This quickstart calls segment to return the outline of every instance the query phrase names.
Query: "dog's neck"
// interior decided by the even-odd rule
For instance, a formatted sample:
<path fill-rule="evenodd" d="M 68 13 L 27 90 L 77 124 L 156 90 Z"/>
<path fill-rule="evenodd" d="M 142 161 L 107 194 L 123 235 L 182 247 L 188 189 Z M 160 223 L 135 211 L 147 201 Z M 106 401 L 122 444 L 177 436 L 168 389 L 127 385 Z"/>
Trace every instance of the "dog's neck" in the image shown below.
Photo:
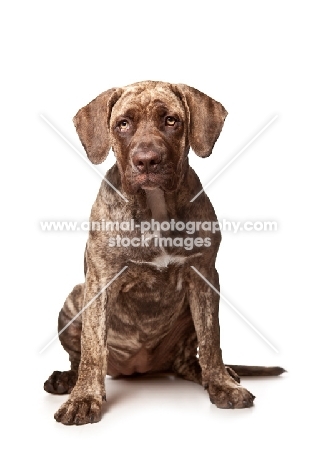
<path fill-rule="evenodd" d="M 152 219 L 159 222 L 169 221 L 168 213 L 163 190 L 156 188 L 151 190 L 145 190 L 147 202 L 147 205 L 151 211 L 152 215 Z"/>

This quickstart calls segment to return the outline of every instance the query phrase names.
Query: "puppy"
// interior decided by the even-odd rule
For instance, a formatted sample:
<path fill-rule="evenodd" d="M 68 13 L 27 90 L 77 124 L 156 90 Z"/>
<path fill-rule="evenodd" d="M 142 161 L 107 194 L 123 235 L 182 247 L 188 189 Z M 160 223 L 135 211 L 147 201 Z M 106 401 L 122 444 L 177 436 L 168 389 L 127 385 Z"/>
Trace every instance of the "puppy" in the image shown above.
<path fill-rule="evenodd" d="M 60 341 L 69 355 L 71 370 L 63 372 L 55 371 L 45 383 L 44 388 L 51 393 L 70 393 L 70 397 L 55 414 L 55 419 L 65 424 L 82 424 L 100 421 L 105 391 L 105 376 L 124 376 L 147 373 L 168 372 L 200 384 L 207 390 L 211 401 L 220 408 L 245 408 L 253 405 L 254 396 L 240 384 L 238 375 L 280 375 L 284 370 L 278 367 L 224 366 L 221 352 L 218 314 L 219 304 L 219 281 L 215 262 L 221 238 L 220 231 L 209 232 L 203 227 L 218 222 L 211 202 L 203 191 L 193 203 L 189 201 L 202 190 L 201 183 L 189 164 L 188 155 L 190 148 L 200 157 L 209 156 L 220 133 L 227 113 L 221 104 L 192 87 L 161 82 L 145 81 L 121 88 L 113 88 L 103 93 L 78 112 L 74 119 L 77 132 L 89 158 L 95 164 L 102 163 L 112 147 L 116 157 L 116 163 L 107 173 L 91 211 L 89 236 L 85 252 L 85 283 L 76 286 L 66 300 L 59 316 Z"/>

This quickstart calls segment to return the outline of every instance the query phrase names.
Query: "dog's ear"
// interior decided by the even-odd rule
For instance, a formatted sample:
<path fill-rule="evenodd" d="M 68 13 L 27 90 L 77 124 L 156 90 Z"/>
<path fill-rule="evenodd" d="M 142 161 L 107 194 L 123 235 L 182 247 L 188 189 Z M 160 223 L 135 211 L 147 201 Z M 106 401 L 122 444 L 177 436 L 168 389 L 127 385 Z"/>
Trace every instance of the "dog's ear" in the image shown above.
<path fill-rule="evenodd" d="M 119 98 L 122 92 L 121 88 L 113 88 L 104 92 L 97 97 L 84 107 L 79 110 L 73 119 L 75 127 L 81 142 L 86 151 L 88 157 L 93 164 L 99 164 L 104 161 L 108 154 L 111 146 L 109 130 L 109 121 L 112 108 Z"/>
<path fill-rule="evenodd" d="M 210 155 L 217 140 L 221 132 L 227 113 L 223 105 L 196 89 L 183 84 L 175 85 L 175 91 L 183 102 L 187 111 L 189 122 L 189 143 L 195 154 L 201 157 L 206 157 Z"/>

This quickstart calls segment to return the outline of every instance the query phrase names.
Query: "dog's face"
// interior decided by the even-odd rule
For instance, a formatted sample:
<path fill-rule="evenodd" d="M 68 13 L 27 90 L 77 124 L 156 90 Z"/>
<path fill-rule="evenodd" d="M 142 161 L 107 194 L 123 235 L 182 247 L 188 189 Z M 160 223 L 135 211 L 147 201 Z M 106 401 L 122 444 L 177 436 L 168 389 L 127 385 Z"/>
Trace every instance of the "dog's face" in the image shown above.
<path fill-rule="evenodd" d="M 122 178 L 122 183 L 127 192 L 135 193 L 139 188 L 148 189 L 158 187 L 166 191 L 171 191 L 177 189 L 177 183 L 181 178 L 181 172 L 189 148 L 186 129 L 188 128 L 187 116 L 182 102 L 168 87 L 146 86 L 134 85 L 126 90 L 114 106 L 110 118 L 110 131 L 112 138 L 112 144 Z"/>
<path fill-rule="evenodd" d="M 121 88 L 115 88 L 103 93 L 77 113 L 74 120 L 78 134 L 92 162 L 97 163 L 103 162 L 111 146 L 116 156 L 123 188 L 128 193 L 135 193 L 140 189 L 160 188 L 166 191 L 175 191 L 186 167 L 187 156 L 190 146 L 201 158 L 209 155 L 221 131 L 227 113 L 221 104 L 195 89 L 184 85 L 173 85 L 168 83 L 147 81 Z"/>

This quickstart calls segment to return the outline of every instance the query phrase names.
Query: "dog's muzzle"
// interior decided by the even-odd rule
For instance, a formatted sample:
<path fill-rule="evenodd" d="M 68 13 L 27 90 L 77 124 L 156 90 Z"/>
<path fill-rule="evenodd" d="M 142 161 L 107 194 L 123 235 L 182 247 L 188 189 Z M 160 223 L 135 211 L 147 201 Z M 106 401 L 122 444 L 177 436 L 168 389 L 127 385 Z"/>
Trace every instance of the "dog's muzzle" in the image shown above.
<path fill-rule="evenodd" d="M 138 151 L 133 154 L 132 160 L 134 167 L 142 174 L 157 173 L 162 160 L 161 154 L 156 151 L 151 150 L 149 151 Z"/>

